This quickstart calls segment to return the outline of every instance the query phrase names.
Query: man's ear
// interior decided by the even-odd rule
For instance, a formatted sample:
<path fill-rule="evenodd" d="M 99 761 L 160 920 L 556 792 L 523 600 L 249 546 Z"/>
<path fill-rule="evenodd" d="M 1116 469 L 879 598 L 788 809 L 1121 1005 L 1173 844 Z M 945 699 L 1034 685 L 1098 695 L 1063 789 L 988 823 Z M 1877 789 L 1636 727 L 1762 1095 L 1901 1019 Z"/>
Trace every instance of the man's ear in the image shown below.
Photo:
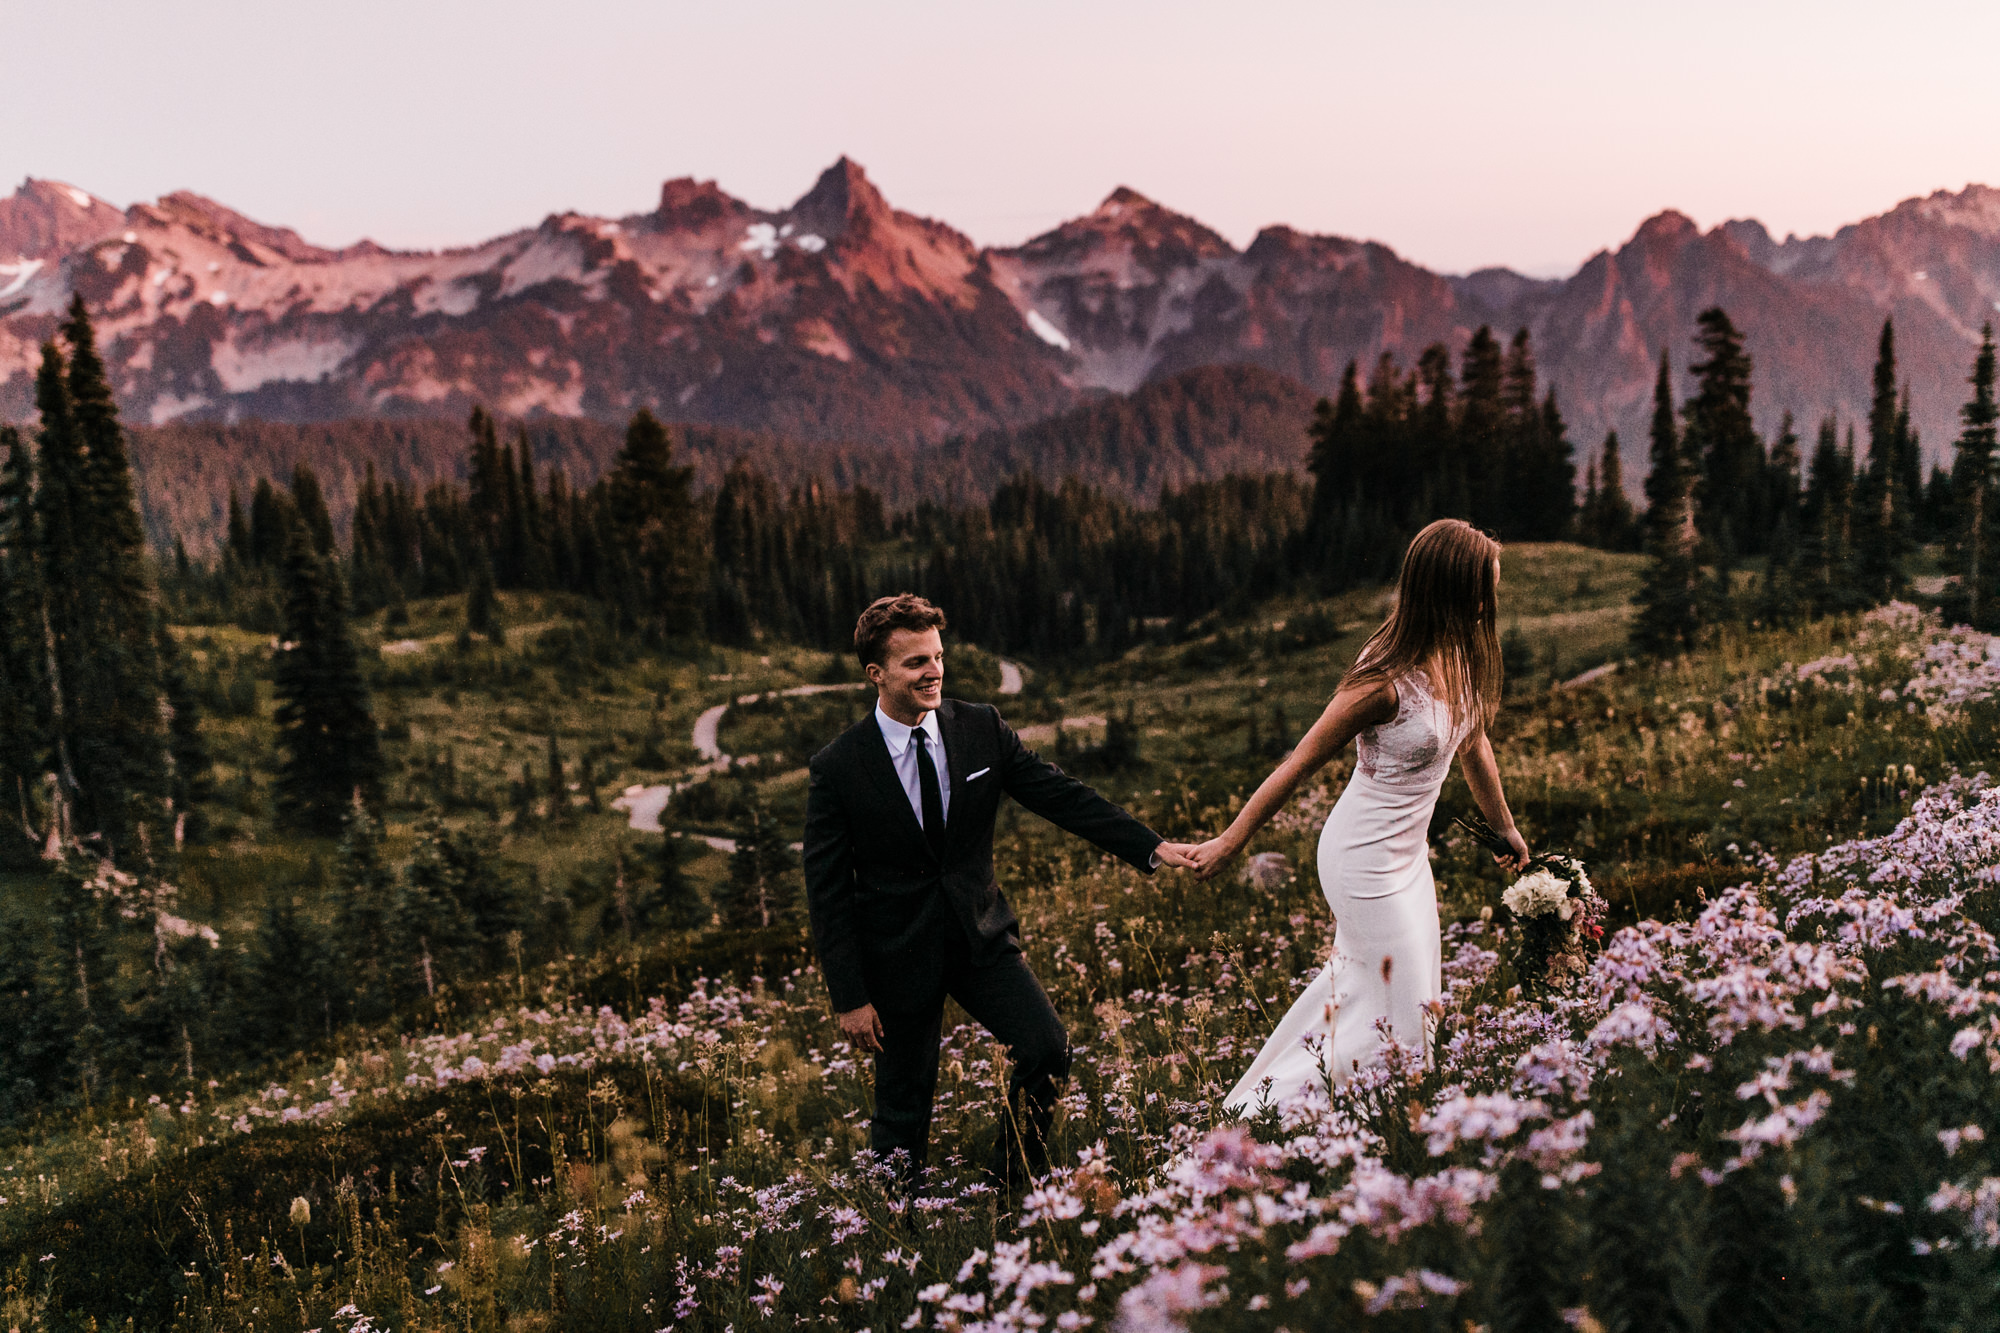
<path fill-rule="evenodd" d="M 882 665 L 875 663 L 869 663 L 864 666 L 864 675 L 871 684 L 879 688 L 881 684 L 884 672 Z"/>

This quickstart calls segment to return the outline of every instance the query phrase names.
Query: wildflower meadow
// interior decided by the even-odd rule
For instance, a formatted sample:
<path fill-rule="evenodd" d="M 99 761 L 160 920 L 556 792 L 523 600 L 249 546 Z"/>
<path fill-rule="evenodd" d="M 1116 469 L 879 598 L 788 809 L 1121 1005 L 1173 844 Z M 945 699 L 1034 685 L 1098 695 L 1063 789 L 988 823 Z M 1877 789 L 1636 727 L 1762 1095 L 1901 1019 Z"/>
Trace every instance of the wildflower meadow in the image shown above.
<path fill-rule="evenodd" d="M 794 925 L 719 949 L 711 926 L 464 975 L 426 1020 L 384 1018 L 233 1073 L 158 1075 L 158 1091 L 16 1121 L 0 1172 L 9 1328 L 454 1329 L 1315 1329 L 2000 1328 L 2000 944 L 2000 788 L 1987 776 L 2000 682 L 1994 643 L 1901 604 L 1801 631 L 1744 630 L 1706 654 L 1516 697 L 1495 736 L 1528 836 L 1585 858 L 1606 904 L 1605 942 L 1574 980 L 1526 996 L 1510 965 L 1503 878 L 1447 822 L 1467 796 L 1450 786 L 1435 830 L 1448 985 L 1431 1060 L 1407 1050 L 1328 1096 L 1232 1121 L 1215 1103 L 1330 947 L 1333 926 L 1303 865 L 1341 774 L 1301 799 L 1258 845 L 1254 872 L 1213 884 L 1137 874 L 1021 820 L 1006 837 L 1002 878 L 1023 910 L 1031 958 L 1071 1029 L 1077 1056 L 1054 1132 L 1058 1170 L 1012 1197 L 975 1171 L 995 1133 L 1005 1054 L 962 1015 L 947 1021 L 933 1165 L 911 1191 L 866 1150 L 869 1064 L 841 1040 Z M 106 875 L 82 884 L 164 956 L 227 954 L 233 941 L 173 895 Z M 1175 781 L 1161 728 L 1139 728 L 1157 754 L 1150 818 L 1192 830 L 1224 820 L 1255 765 Z M 1184 649 L 1128 661 L 1129 679 L 1071 685 L 1152 706 L 1185 694 Z M 1235 704 L 1281 670 L 1314 676 L 1324 660 L 1247 651 Z"/>

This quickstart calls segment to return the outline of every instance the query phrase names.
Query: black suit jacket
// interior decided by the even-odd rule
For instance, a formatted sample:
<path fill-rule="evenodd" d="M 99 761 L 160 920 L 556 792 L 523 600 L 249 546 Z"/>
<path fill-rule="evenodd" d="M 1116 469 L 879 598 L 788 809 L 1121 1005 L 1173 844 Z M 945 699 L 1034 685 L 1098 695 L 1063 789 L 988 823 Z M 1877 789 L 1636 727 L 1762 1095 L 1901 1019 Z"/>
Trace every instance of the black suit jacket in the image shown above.
<path fill-rule="evenodd" d="M 996 883 L 992 855 L 994 824 L 1003 792 L 1057 825 L 1146 871 L 1162 838 L 1121 808 L 1028 750 L 993 707 L 946 699 L 938 709 L 951 791 L 943 856 L 934 853 L 899 779 L 873 711 L 811 759 L 803 858 L 813 939 L 835 1011 L 846 1012 L 872 1002 L 880 1008 L 931 989 L 938 965 L 933 930 L 944 924 L 962 930 L 977 961 L 1019 950 L 1018 920 Z"/>

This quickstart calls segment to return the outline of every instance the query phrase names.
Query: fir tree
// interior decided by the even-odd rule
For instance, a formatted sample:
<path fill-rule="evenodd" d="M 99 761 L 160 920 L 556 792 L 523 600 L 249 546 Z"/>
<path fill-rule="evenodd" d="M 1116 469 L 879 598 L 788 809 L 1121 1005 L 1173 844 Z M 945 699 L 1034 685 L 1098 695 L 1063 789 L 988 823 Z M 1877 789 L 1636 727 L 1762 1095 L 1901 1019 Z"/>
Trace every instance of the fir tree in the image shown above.
<path fill-rule="evenodd" d="M 330 835 L 338 832 L 356 796 L 371 805 L 378 797 L 384 764 L 367 688 L 347 622 L 343 592 L 337 570 L 315 552 L 303 526 L 295 528 L 284 564 L 285 599 L 281 648 L 274 663 L 275 715 L 283 755 L 276 784 L 279 807 L 290 821 L 304 830 Z"/>
<path fill-rule="evenodd" d="M 1854 531 L 1854 576 L 1857 594 L 1869 605 L 1895 597 L 1903 585 L 1900 558 L 1911 539 L 1911 496 L 1906 487 L 1903 459 L 1905 436 L 1897 394 L 1897 370 L 1893 321 L 1884 321 L 1873 378 L 1874 392 L 1869 421 L 1870 440 L 1867 462 L 1856 497 Z"/>
<path fill-rule="evenodd" d="M 33 494 L 33 462 L 26 445 L 15 428 L 0 426 L 0 518 L 0 823 L 11 825 L 17 812 L 25 836 L 21 842 L 6 838 L 0 862 L 29 859 L 39 850 L 34 809 L 48 743 L 48 699 L 44 681 L 43 616 Z"/>
<path fill-rule="evenodd" d="M 295 466 L 290 488 L 293 510 L 309 535 L 315 552 L 322 557 L 332 556 L 335 548 L 334 531 L 322 488 L 316 474 L 309 464 L 300 461 Z"/>
<path fill-rule="evenodd" d="M 1488 326 L 1481 326 L 1470 339 L 1461 361 L 1457 450 L 1463 463 L 1471 506 L 1468 516 L 1479 527 L 1496 530 L 1505 518 L 1505 405 L 1503 399 L 1505 371 L 1503 350 Z"/>
<path fill-rule="evenodd" d="M 1633 637 L 1640 650 L 1657 655 L 1676 654 L 1695 647 L 1703 626 L 1703 602 L 1692 491 L 1693 481 L 1677 430 L 1671 390 L 1669 358 L 1663 351 L 1656 385 L 1650 449 L 1651 469 L 1645 483 L 1648 506 L 1645 518 L 1647 549 L 1651 557 L 1640 590 Z"/>
<path fill-rule="evenodd" d="M 1698 383 L 1695 395 L 1685 404 L 1686 434 L 1683 449 L 1702 468 L 1697 488 L 1697 524 L 1702 537 L 1711 544 L 1725 573 L 1742 555 L 1761 553 L 1765 547 L 1764 453 L 1751 419 L 1752 364 L 1740 334 L 1721 307 L 1710 307 L 1699 314 L 1697 341 L 1705 357 L 1690 368 Z"/>
<path fill-rule="evenodd" d="M 186 676 L 178 643 L 162 621 L 156 639 L 162 691 L 168 711 L 168 754 L 171 764 L 169 799 L 174 845 L 201 840 L 205 831 L 203 807 L 213 792 L 212 761 L 200 729 L 200 714 L 196 696 Z"/>
<path fill-rule="evenodd" d="M 723 912 L 723 925 L 734 930 L 756 930 L 787 922 L 795 915 L 799 898 L 795 859 L 781 828 L 759 791 L 753 786 L 746 791 L 745 814 L 737 832 L 736 847 L 730 858 L 730 875 Z"/>
<path fill-rule="evenodd" d="M 698 591 L 706 584 L 692 492 L 692 468 L 673 465 L 672 440 L 664 427 L 643 408 L 633 417 L 604 486 L 616 561 L 614 603 L 651 639 L 677 638 L 701 631 Z"/>
<path fill-rule="evenodd" d="M 344 822 L 332 895 L 332 952 L 348 982 L 354 1017 L 360 1021 L 375 1021 L 392 1011 L 393 999 L 390 924 L 396 901 L 396 876 L 382 861 L 382 826 L 358 799 L 350 804 Z"/>
<path fill-rule="evenodd" d="M 224 558 L 245 565 L 252 563 L 254 556 L 249 522 L 242 507 L 236 488 L 232 486 L 229 491 Z"/>
<path fill-rule="evenodd" d="M 1357 468 L 1365 410 L 1356 363 L 1348 362 L 1335 400 L 1320 400 L 1309 430 L 1308 470 L 1314 480 L 1310 515 L 1305 537 L 1310 560 L 1331 578 L 1338 578 L 1348 563 L 1344 538 L 1357 500 Z"/>
<path fill-rule="evenodd" d="M 2000 421 L 2000 405 L 1995 405 L 1996 353 L 1993 328 L 1990 322 L 1982 328 L 1982 340 L 1969 380 L 1973 394 L 1960 410 L 1962 429 L 1957 444 L 1950 486 L 1956 512 L 1948 552 L 1958 580 L 1955 614 L 1982 631 L 2000 628 L 2000 507 L 1994 503 L 1993 490 L 1996 446 L 1996 421 Z"/>
<path fill-rule="evenodd" d="M 476 557 L 471 585 L 467 593 L 465 609 L 465 631 L 480 634 L 496 645 L 504 643 L 505 633 L 499 618 L 494 569 L 485 552 L 481 550 Z"/>
<path fill-rule="evenodd" d="M 1801 597 L 1812 614 L 1824 614 L 1847 607 L 1852 601 L 1850 570 L 1854 471 L 1852 450 L 1840 446 L 1837 420 L 1830 415 L 1822 419 L 1808 474 L 1801 516 L 1802 536 L 1798 582 Z"/>
<path fill-rule="evenodd" d="M 1641 540 L 1639 520 L 1624 488 L 1619 438 L 1616 431 L 1608 432 L 1595 467 L 1595 489 L 1583 515 L 1584 541 L 1609 551 L 1629 551 L 1637 549 Z"/>
<path fill-rule="evenodd" d="M 119 858 L 141 850 L 165 814 L 169 768 L 157 656 L 157 600 L 148 576 L 143 537 L 123 436 L 87 315 L 79 298 L 62 327 L 68 359 L 52 344 L 45 345 L 36 396 L 42 419 L 36 502 L 49 669 L 46 678 L 64 798 L 72 803 L 76 829 L 99 836 L 103 853 Z"/>
<path fill-rule="evenodd" d="M 1766 477 L 1769 518 L 1768 558 L 1760 614 L 1767 623 L 1789 623 L 1799 618 L 1801 610 L 1801 564 L 1804 547 L 1799 440 L 1789 410 L 1783 416 L 1777 439 L 1773 442 Z"/>

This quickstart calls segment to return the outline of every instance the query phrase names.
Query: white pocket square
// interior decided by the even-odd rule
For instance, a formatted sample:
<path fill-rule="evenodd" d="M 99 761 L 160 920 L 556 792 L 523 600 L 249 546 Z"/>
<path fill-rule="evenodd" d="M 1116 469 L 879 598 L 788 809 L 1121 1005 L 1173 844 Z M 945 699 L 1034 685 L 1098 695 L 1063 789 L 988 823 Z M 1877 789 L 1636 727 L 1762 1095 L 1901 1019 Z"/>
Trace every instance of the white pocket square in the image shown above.
<path fill-rule="evenodd" d="M 980 778 L 986 775 L 992 771 L 990 766 L 968 775 L 965 781 L 969 782 Z"/>

